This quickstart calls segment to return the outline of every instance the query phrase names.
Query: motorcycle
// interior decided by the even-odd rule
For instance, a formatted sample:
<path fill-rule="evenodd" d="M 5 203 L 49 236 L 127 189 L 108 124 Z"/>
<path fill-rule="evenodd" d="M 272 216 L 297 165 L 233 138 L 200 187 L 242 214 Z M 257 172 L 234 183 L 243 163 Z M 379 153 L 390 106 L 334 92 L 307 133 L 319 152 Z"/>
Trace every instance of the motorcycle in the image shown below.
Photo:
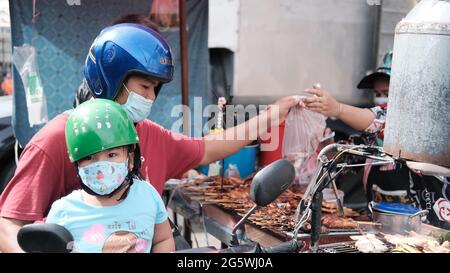
<path fill-rule="evenodd" d="M 242 218 L 234 227 L 232 231 L 231 241 L 228 248 L 218 250 L 213 247 L 194 248 L 177 251 L 174 253 L 204 253 L 208 252 L 225 253 L 298 253 L 303 247 L 303 242 L 295 239 L 267 248 L 260 246 L 259 242 L 254 242 L 248 239 L 239 240 L 237 233 L 239 229 L 253 212 L 259 207 L 268 205 L 281 195 L 293 182 L 295 175 L 295 171 L 291 163 L 285 160 L 278 160 L 267 166 L 258 172 L 254 178 L 250 188 L 250 197 L 255 204 Z M 19 230 L 18 237 L 19 246 L 26 252 L 37 253 L 69 253 L 73 251 L 74 243 L 74 239 L 71 233 L 65 227 L 55 224 L 46 223 L 44 224 L 34 224 L 26 225 Z"/>
<path fill-rule="evenodd" d="M 230 241 L 227 248 L 217 250 L 216 248 L 212 247 L 187 249 L 187 250 L 176 251 L 176 253 L 298 253 L 304 246 L 304 242 L 294 239 L 269 247 L 262 247 L 259 243 L 244 237 L 239 239 L 237 233 L 244 223 L 257 208 L 266 206 L 271 203 L 281 195 L 292 183 L 295 177 L 295 171 L 293 166 L 288 160 L 279 160 L 270 164 L 261 170 L 254 176 L 250 189 L 250 198 L 255 204 L 234 226 L 231 232 Z"/>
<path fill-rule="evenodd" d="M 293 236 L 295 239 L 298 233 L 301 228 L 307 221 L 311 220 L 311 228 L 310 235 L 312 252 L 318 252 L 319 248 L 318 243 L 320 238 L 321 222 L 321 208 L 323 195 L 322 191 L 332 183 L 340 173 L 346 169 L 365 166 L 366 165 L 390 165 L 399 162 L 415 172 L 425 175 L 433 176 L 437 178 L 446 185 L 446 177 L 450 176 L 450 169 L 432 164 L 428 163 L 411 161 L 400 158 L 395 158 L 384 152 L 383 148 L 375 146 L 363 145 L 330 144 L 320 151 L 318 158 L 318 165 L 315 173 L 305 192 L 304 196 L 296 210 L 295 221 L 295 226 Z M 371 160 L 370 162 L 362 161 L 347 160 L 345 155 L 349 155 Z M 343 206 L 342 201 L 338 197 L 336 189 L 335 192 L 339 210 L 342 211 Z"/>

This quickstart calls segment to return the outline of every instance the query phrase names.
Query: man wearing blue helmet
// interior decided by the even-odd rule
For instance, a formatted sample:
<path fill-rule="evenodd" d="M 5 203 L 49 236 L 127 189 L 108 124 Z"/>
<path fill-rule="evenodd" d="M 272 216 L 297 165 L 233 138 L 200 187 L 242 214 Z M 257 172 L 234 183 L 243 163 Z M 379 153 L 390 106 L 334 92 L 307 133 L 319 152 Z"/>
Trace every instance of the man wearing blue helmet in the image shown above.
<path fill-rule="evenodd" d="M 153 30 L 157 30 L 157 26 L 147 15 L 137 14 L 125 14 L 127 15 L 120 16 L 113 21 L 111 25 L 115 25 L 123 23 L 133 23 L 145 26 Z M 74 108 L 88 99 L 92 98 L 92 94 L 87 83 L 84 77 L 82 82 L 76 91 L 76 92 L 73 104 Z"/>
<path fill-rule="evenodd" d="M 141 158 L 141 176 L 151 183 L 161 195 L 165 181 L 170 178 L 179 176 L 191 168 L 227 157 L 253 141 L 249 136 L 256 132 L 260 135 L 268 130 L 265 125 L 276 126 L 285 119 L 291 107 L 303 104 L 295 97 L 282 98 L 255 117 L 244 123 L 228 129 L 222 134 L 196 139 L 183 136 L 165 129 L 147 119 L 152 104 L 163 84 L 173 80 L 173 71 L 172 56 L 169 45 L 159 34 L 148 28 L 134 24 L 119 24 L 103 30 L 90 47 L 85 66 L 85 77 L 93 96 L 117 101 L 123 107 L 135 124 L 139 139 Z M 67 122 L 67 114 L 61 114 L 51 121 L 34 136 L 23 152 L 14 177 L 8 185 L 0 197 L 0 252 L 21 251 L 16 241 L 17 232 L 23 225 L 46 217 L 53 202 L 80 187 L 75 167 L 70 161 L 67 152 L 64 129 Z M 223 140 L 229 133 L 246 137 L 243 139 Z"/>
<path fill-rule="evenodd" d="M 119 24 L 106 29 L 96 38 L 89 51 L 84 70 L 85 77 L 93 96 L 97 98 L 104 98 L 117 101 L 122 104 L 134 122 L 138 122 L 148 117 L 153 101 L 159 93 L 162 84 L 172 80 L 174 68 L 172 62 L 172 56 L 169 45 L 158 33 L 144 26 L 133 24 Z"/>

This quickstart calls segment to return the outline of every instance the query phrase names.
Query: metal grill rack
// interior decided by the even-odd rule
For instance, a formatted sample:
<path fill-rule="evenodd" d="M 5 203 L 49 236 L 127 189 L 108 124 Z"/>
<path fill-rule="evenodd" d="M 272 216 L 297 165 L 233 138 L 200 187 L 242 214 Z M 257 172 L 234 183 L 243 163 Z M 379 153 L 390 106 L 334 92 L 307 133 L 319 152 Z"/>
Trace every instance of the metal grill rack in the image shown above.
<path fill-rule="evenodd" d="M 324 245 L 320 245 L 318 251 L 320 253 L 360 253 L 360 251 L 355 247 L 355 243 L 354 241 L 352 242 L 344 242 L 328 244 Z"/>

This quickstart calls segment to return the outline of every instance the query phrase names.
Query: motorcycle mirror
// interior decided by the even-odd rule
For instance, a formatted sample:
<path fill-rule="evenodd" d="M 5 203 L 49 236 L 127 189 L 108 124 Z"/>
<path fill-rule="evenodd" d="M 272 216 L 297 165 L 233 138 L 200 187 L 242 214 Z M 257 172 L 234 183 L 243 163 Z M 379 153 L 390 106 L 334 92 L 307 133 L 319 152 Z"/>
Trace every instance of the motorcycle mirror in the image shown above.
<path fill-rule="evenodd" d="M 259 206 L 265 206 L 272 202 L 280 195 L 286 190 L 293 181 L 295 177 L 295 170 L 292 164 L 286 160 L 282 159 L 276 161 L 265 167 L 261 170 L 254 176 L 253 181 L 250 187 L 250 198 Z"/>
<path fill-rule="evenodd" d="M 21 228 L 18 233 L 17 238 L 19 245 L 25 252 L 30 253 L 69 253 L 72 249 L 72 245 L 74 240 L 72 235 L 67 229 L 62 226 L 55 224 L 45 223 L 47 224 L 32 224 L 26 225 Z"/>

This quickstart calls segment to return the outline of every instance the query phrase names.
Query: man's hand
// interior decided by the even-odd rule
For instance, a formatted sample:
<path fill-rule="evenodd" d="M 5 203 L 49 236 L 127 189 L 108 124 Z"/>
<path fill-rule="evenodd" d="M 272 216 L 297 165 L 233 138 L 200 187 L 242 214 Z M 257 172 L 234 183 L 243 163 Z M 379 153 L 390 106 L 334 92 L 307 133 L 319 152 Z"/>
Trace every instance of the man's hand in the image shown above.
<path fill-rule="evenodd" d="M 338 117 L 342 111 L 340 103 L 326 91 L 321 89 L 311 88 L 304 91 L 308 93 L 313 94 L 313 96 L 305 98 L 304 102 L 307 108 L 308 109 L 322 114 L 328 117 Z"/>
<path fill-rule="evenodd" d="M 279 116 L 279 123 L 281 123 L 286 119 L 289 112 L 291 108 L 297 106 L 304 107 L 306 106 L 304 102 L 303 101 L 302 97 L 298 96 L 288 96 L 280 99 L 276 101 L 273 105 L 274 105 L 278 106 Z"/>
<path fill-rule="evenodd" d="M 296 106 L 305 107 L 301 97 L 299 96 L 288 96 L 280 99 L 263 111 L 257 116 L 252 118 L 246 122 L 231 128 L 226 129 L 223 133 L 219 134 L 205 136 L 205 154 L 199 165 L 204 165 L 223 158 L 235 153 L 245 146 L 249 144 L 259 136 L 267 132 L 268 128 L 277 126 L 285 120 L 291 108 Z M 244 136 L 237 138 L 234 136 Z M 227 138 L 227 135 L 233 136 Z"/>

